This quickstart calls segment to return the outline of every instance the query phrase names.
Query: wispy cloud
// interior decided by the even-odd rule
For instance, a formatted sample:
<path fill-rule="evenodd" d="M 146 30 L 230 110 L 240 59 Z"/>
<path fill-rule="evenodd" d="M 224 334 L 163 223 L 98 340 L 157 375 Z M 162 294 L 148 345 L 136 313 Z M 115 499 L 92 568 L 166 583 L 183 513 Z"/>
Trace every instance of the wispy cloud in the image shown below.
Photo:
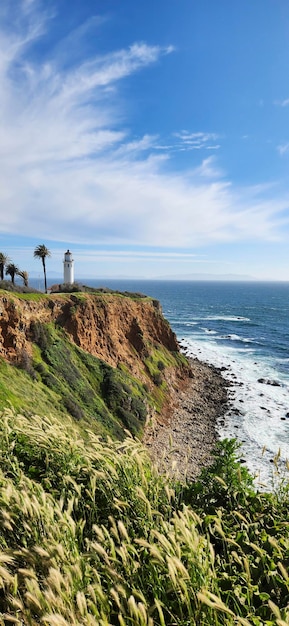
<path fill-rule="evenodd" d="M 281 100 L 274 101 L 276 102 L 273 103 L 277 106 L 285 107 L 289 106 L 289 98 Z"/>
<path fill-rule="evenodd" d="M 173 51 L 172 47 L 151 46 L 137 42 L 127 48 L 104 55 L 98 54 L 67 64 L 60 47 L 54 46 L 42 60 L 34 54 L 34 42 L 53 25 L 52 16 L 40 14 L 38 2 L 20 2 L 17 25 L 3 18 L 0 28 L 0 196 L 2 233 L 13 234 L 74 243 L 158 246 L 175 248 L 195 246 L 210 242 L 279 237 L 286 222 L 283 213 L 289 206 L 288 198 L 263 189 L 237 188 L 227 181 L 213 159 L 204 159 L 185 172 L 175 171 L 169 161 L 171 149 L 162 143 L 161 138 L 148 134 L 138 137 L 132 136 L 121 90 L 121 82 L 132 80 L 135 73 L 162 60 Z M 180 148 L 188 150 L 218 150 L 217 134 L 183 130 L 175 135 Z M 77 45 L 80 46 L 81 30 L 77 34 Z"/>
<path fill-rule="evenodd" d="M 78 248 L 77 253 L 78 259 L 84 258 L 91 262 L 95 262 L 100 259 L 116 259 L 118 260 L 129 259 L 133 261 L 133 259 L 151 259 L 155 260 L 166 259 L 178 260 L 192 262 L 213 262 L 210 260 L 206 260 L 203 255 L 198 255 L 196 254 L 178 251 L 141 250 L 120 250 L 116 251 L 106 250 L 94 250 L 84 251 Z M 60 254 L 63 256 L 63 251 L 61 248 Z"/>
<path fill-rule="evenodd" d="M 224 173 L 218 165 L 215 156 L 210 156 L 205 158 L 198 167 L 194 169 L 194 176 L 198 175 L 203 178 L 211 179 L 220 179 L 225 177 Z"/>
<path fill-rule="evenodd" d="M 179 138 L 179 144 L 181 148 L 188 150 L 198 150 L 202 149 L 211 150 L 216 150 L 220 148 L 220 145 L 212 142 L 216 142 L 218 138 L 218 135 L 214 133 L 198 132 L 191 132 L 184 130 L 178 133 L 175 133 L 175 137 Z"/>

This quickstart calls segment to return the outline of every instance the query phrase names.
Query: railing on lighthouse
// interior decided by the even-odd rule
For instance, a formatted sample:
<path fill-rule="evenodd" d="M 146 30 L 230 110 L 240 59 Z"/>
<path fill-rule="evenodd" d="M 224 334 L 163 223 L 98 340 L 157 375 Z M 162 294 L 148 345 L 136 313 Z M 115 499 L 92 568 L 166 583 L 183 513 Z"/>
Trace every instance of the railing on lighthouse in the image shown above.
<path fill-rule="evenodd" d="M 63 260 L 64 266 L 64 281 L 63 279 L 64 284 L 70 284 L 74 283 L 74 261 L 72 257 L 72 254 L 69 249 L 65 252 L 64 257 L 64 262 Z"/>

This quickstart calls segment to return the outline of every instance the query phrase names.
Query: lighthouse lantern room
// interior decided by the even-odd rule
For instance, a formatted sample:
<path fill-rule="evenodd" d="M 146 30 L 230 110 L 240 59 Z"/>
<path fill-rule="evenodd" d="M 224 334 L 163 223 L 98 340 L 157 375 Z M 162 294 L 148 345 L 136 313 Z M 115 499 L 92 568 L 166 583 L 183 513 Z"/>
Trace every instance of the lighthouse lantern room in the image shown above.
<path fill-rule="evenodd" d="M 64 257 L 64 262 L 63 260 L 64 266 L 64 284 L 70 284 L 74 283 L 74 261 L 72 257 L 72 254 L 69 249 L 65 252 Z"/>

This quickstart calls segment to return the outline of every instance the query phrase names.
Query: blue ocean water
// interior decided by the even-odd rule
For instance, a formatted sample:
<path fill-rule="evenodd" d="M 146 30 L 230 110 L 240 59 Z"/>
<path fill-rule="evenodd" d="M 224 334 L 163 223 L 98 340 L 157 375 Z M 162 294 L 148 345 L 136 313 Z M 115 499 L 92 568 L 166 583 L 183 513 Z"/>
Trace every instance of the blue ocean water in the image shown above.
<path fill-rule="evenodd" d="M 241 454 L 250 470 L 267 484 L 272 474 L 272 462 L 279 449 L 282 461 L 289 459 L 289 283 L 221 282 L 200 282 L 109 280 L 90 281 L 86 278 L 85 283 L 95 286 L 105 286 L 115 289 L 141 292 L 158 299 L 161 303 L 164 315 L 169 321 L 182 347 L 190 355 L 215 366 L 224 368 L 223 375 L 231 384 L 229 389 L 230 407 L 224 421 L 220 420 L 218 427 L 220 437 L 235 437 L 242 443 Z"/>

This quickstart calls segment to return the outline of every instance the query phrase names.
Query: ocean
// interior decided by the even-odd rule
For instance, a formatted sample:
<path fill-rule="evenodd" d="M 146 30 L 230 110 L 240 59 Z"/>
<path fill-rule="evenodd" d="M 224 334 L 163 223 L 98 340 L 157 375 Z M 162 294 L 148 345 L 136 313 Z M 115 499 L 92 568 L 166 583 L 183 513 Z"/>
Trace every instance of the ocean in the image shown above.
<path fill-rule="evenodd" d="M 176 334 L 182 349 L 192 356 L 223 369 L 222 374 L 231 383 L 229 389 L 230 406 L 224 420 L 219 419 L 218 432 L 220 438 L 236 438 L 241 443 L 240 458 L 259 481 L 267 485 L 272 482 L 272 475 L 275 471 L 274 458 L 280 453 L 280 469 L 289 456 L 289 283 L 241 282 L 231 282 L 119 280 L 99 280 L 93 281 L 86 279 L 83 283 L 95 286 L 105 286 L 114 289 L 142 292 L 160 300 L 164 314 Z"/>

